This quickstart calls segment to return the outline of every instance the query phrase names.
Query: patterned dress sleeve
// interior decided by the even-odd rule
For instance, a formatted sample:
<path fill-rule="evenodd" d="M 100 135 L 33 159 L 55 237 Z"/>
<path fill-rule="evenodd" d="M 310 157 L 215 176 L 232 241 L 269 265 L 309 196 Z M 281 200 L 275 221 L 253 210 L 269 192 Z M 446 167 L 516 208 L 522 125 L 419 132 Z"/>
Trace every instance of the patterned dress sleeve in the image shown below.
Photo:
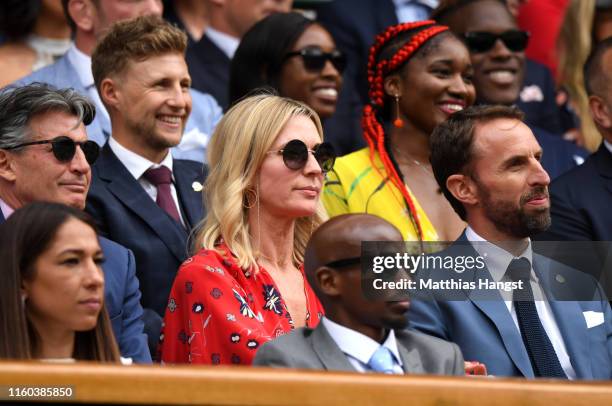
<path fill-rule="evenodd" d="M 249 304 L 253 294 L 247 284 L 246 289 L 235 279 L 243 276 L 242 270 L 224 260 L 218 253 L 204 250 L 183 264 L 176 277 L 170 296 L 165 316 L 161 347 L 161 360 L 165 363 L 226 364 L 250 364 L 259 345 L 272 338 L 267 331 L 275 331 L 270 327 L 266 328 L 260 311 Z"/>

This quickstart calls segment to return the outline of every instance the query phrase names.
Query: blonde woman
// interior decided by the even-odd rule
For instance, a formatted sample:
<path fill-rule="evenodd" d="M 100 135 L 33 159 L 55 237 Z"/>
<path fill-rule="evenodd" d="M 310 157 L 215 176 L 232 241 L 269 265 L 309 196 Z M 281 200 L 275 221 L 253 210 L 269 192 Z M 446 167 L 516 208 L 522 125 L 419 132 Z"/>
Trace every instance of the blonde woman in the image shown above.
<path fill-rule="evenodd" d="M 161 340 L 161 360 L 166 363 L 229 364 L 251 364 L 257 348 L 265 342 L 300 326 L 314 327 L 318 324 L 322 311 L 321 305 L 304 277 L 302 265 L 305 246 L 313 230 L 323 221 L 322 208 L 319 201 L 324 175 L 333 166 L 335 155 L 329 143 L 323 143 L 320 120 L 314 111 L 302 103 L 271 95 L 259 95 L 245 99 L 231 108 L 217 126 L 208 149 L 208 160 L 211 170 L 203 191 L 208 213 L 195 239 L 195 255 L 182 265 L 173 284 L 165 316 L 165 325 Z"/>

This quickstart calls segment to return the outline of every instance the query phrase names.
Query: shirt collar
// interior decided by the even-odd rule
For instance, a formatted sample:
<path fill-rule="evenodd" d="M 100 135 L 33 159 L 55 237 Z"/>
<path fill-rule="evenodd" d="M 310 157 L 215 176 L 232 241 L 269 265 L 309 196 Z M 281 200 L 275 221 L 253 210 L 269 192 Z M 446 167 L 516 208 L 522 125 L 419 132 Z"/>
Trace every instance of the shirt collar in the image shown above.
<path fill-rule="evenodd" d="M 207 35 L 211 41 L 225 53 L 229 59 L 232 59 L 235 53 L 240 41 L 238 38 L 232 36 L 214 29 L 210 27 L 207 27 L 205 35 Z"/>
<path fill-rule="evenodd" d="M 466 228 L 466 238 L 471 242 L 475 242 L 478 244 L 473 244 L 473 247 L 484 260 L 491 275 L 496 283 L 502 280 L 510 263 L 513 259 L 523 257 L 527 258 L 532 265 L 533 263 L 533 253 L 530 239 L 529 239 L 527 248 L 517 257 L 516 257 L 509 252 L 494 244 L 489 242 L 479 235 L 469 226 Z M 531 275 L 531 279 L 537 281 L 537 277 L 532 270 Z"/>
<path fill-rule="evenodd" d="M 612 143 L 611 143 L 606 140 L 603 141 L 605 146 L 608 150 L 611 154 L 612 152 Z"/>
<path fill-rule="evenodd" d="M 393 0 L 395 7 L 399 7 L 413 3 L 423 5 L 432 9 L 434 9 L 438 6 L 439 2 L 439 0 Z"/>
<path fill-rule="evenodd" d="M 69 61 L 76 71 L 80 81 L 86 89 L 94 85 L 94 80 L 91 68 L 91 57 L 87 55 L 78 49 L 74 43 L 70 47 L 66 54 Z"/>
<path fill-rule="evenodd" d="M 14 211 L 14 209 L 7 204 L 4 200 L 0 198 L 0 210 L 2 213 L 5 219 L 9 219 L 8 218 Z"/>
<path fill-rule="evenodd" d="M 356 359 L 366 365 L 368 364 L 372 356 L 380 346 L 381 344 L 358 332 L 334 322 L 323 316 L 322 321 L 329 334 L 336 343 L 342 352 Z M 386 339 L 382 345 L 389 349 L 394 356 L 397 363 L 401 368 L 402 364 L 398 349 L 394 330 L 390 329 Z"/>
<path fill-rule="evenodd" d="M 172 171 L 173 167 L 173 162 L 171 154 L 169 152 L 161 163 L 157 164 L 129 150 L 117 142 L 111 135 L 108 140 L 109 146 L 113 152 L 134 178 L 138 180 L 149 168 L 157 168 L 161 166 L 165 166 Z"/>

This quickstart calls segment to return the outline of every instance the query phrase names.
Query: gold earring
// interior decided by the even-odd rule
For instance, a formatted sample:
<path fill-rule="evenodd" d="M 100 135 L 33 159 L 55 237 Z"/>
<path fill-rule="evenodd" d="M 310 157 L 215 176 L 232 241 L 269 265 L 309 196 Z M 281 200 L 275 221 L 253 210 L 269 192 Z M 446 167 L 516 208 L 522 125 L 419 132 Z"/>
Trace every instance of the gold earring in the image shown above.
<path fill-rule="evenodd" d="M 249 209 L 253 208 L 258 201 L 258 196 L 257 192 L 253 189 L 252 188 L 248 188 L 245 192 L 244 200 L 243 205 L 244 208 Z"/>

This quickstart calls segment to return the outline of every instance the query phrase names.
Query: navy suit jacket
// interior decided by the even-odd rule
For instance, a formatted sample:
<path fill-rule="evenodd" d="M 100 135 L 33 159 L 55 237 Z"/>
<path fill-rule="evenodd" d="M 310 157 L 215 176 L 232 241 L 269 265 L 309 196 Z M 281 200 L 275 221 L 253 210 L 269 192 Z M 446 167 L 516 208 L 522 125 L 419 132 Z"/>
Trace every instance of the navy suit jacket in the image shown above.
<path fill-rule="evenodd" d="M 143 331 L 144 324 L 141 319 L 143 312 L 140 302 L 141 296 L 138 279 L 136 278 L 134 257 L 131 251 L 118 244 L 103 237 L 99 237 L 100 245 L 106 259 L 102 267 L 105 278 L 105 302 L 107 311 L 111 320 L 113 331 L 123 357 L 130 357 L 137 363 L 151 363 L 151 357 L 147 345 L 147 338 Z M 6 221 L 3 214 L 0 210 L 0 224 Z"/>
<path fill-rule="evenodd" d="M 194 182 L 202 183 L 205 176 L 205 168 L 201 163 L 174 159 L 173 164 L 173 173 L 181 212 L 187 229 L 173 219 L 157 205 L 106 144 L 102 150 L 100 156 L 92 168 L 92 183 L 87 199 L 86 211 L 92 215 L 100 228 L 101 234 L 131 249 L 136 257 L 136 267 L 142 293 L 142 304 L 145 309 L 151 309 L 163 317 L 170 290 L 176 273 L 181 264 L 188 256 L 188 240 L 189 232 L 202 218 L 204 214 L 201 190 L 192 186 Z"/>
<path fill-rule="evenodd" d="M 458 344 L 466 360 L 484 362 L 489 373 L 498 376 L 518 376 L 533 378 L 534 373 L 519 330 L 498 291 L 489 291 L 498 298 L 468 295 L 464 300 L 412 300 L 409 316 L 411 328 Z M 566 346 L 569 357 L 578 379 L 612 379 L 612 311 L 601 289 L 591 277 L 543 256 L 533 253 L 533 267 L 543 289 L 547 293 L 549 304 Z M 590 286 L 593 299 L 588 301 L 558 300 L 551 299 L 549 292 L 569 291 L 576 286 Z M 461 247 L 456 244 L 436 255 L 477 255 L 463 234 L 458 241 L 463 241 Z M 476 275 L 492 280 L 488 269 L 474 271 L 466 271 L 460 276 L 464 281 L 475 280 Z M 585 312 L 594 312 L 604 317 L 601 324 L 587 327 Z"/>
<path fill-rule="evenodd" d="M 586 160 L 584 164 L 566 173 L 551 184 L 550 188 L 552 225 L 539 239 L 558 241 L 566 240 L 573 241 L 612 241 L 612 212 L 609 207 L 612 200 L 612 156 L 603 143 L 599 149 Z"/>
<path fill-rule="evenodd" d="M 231 61 L 225 53 L 204 34 L 198 42 L 191 43 L 187 50 L 186 57 L 192 79 L 192 84 L 193 88 L 205 93 L 211 94 L 225 111 L 228 107 L 229 101 L 229 83 L 230 67 Z"/>
<path fill-rule="evenodd" d="M 222 115 L 222 110 L 215 100 L 210 95 L 204 94 L 192 89 L 190 93 L 192 98 L 192 111 L 187 122 L 181 143 L 171 150 L 174 158 L 195 160 L 204 163 L 206 159 L 206 147 L 216 125 Z M 71 63 L 68 57 L 64 55 L 54 63 L 34 72 L 26 77 L 17 81 L 12 85 L 21 86 L 35 82 L 47 83 L 58 88 L 72 88 L 80 94 L 87 97 L 88 93 L 79 76 L 76 69 Z M 103 146 L 111 133 L 111 123 L 105 114 L 99 113 L 87 128 L 88 138 Z"/>

